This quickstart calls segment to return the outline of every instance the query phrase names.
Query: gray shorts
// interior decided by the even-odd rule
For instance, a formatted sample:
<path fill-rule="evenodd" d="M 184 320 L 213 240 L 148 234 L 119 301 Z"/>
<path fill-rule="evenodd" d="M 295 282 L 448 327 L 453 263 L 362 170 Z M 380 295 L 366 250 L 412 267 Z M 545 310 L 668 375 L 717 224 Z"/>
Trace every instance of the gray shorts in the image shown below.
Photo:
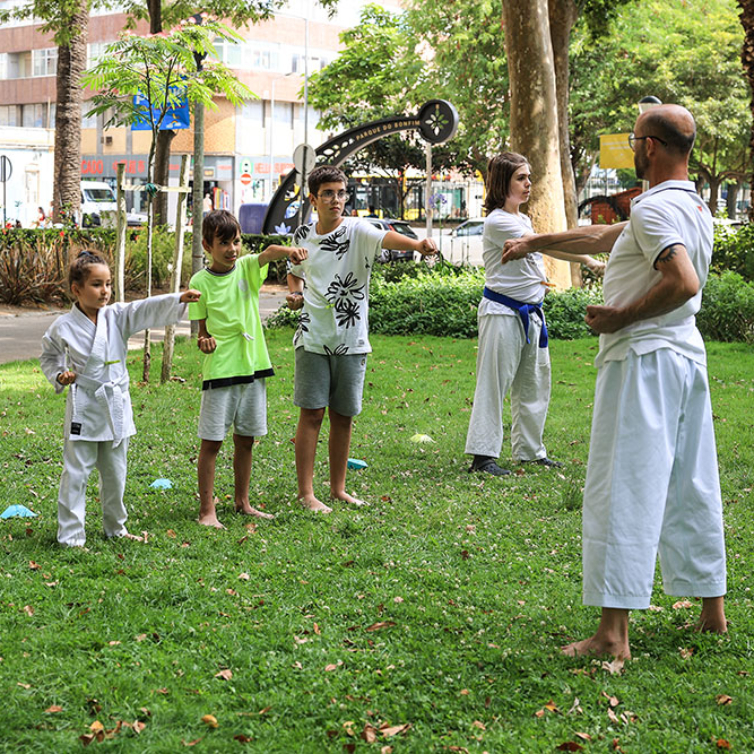
<path fill-rule="evenodd" d="M 258 437 L 267 434 L 267 416 L 266 383 L 264 378 L 258 378 L 254 382 L 204 390 L 202 394 L 198 433 L 201 439 L 212 441 L 220 441 L 224 440 L 232 424 L 236 435 L 251 437 Z"/>
<path fill-rule="evenodd" d="M 362 398 L 367 359 L 367 354 L 328 355 L 308 352 L 302 347 L 295 349 L 294 404 L 300 408 L 313 409 L 329 407 L 338 414 L 349 417 L 358 415 L 362 408 Z"/>

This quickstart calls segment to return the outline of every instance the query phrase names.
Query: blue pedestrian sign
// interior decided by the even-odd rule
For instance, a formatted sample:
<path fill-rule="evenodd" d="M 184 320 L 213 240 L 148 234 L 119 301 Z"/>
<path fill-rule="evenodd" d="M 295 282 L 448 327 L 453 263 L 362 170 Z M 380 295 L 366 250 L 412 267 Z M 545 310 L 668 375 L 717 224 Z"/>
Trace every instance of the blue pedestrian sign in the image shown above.
<path fill-rule="evenodd" d="M 178 130 L 190 128 L 190 113 L 187 97 L 182 97 L 177 104 L 168 108 L 159 124 L 159 130 Z M 134 104 L 138 111 L 144 114 L 130 126 L 132 131 L 147 131 L 152 129 L 148 113 L 149 101 L 141 95 L 134 95 Z M 160 108 L 152 106 L 152 117 L 156 120 L 159 116 Z"/>

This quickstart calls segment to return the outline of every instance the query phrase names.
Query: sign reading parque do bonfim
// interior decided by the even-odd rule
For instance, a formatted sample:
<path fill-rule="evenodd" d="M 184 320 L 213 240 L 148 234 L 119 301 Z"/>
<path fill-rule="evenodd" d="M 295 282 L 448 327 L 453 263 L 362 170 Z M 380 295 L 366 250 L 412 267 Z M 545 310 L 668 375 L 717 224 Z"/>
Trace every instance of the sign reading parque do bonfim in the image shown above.
<path fill-rule="evenodd" d="M 344 132 L 316 148 L 316 165 L 327 164 L 339 167 L 354 153 L 371 143 L 387 136 L 404 131 L 417 130 L 423 139 L 433 145 L 445 143 L 455 135 L 459 120 L 458 112 L 452 104 L 445 100 L 430 100 L 421 107 L 417 115 L 398 116 L 364 124 Z M 308 198 L 299 196 L 299 172 L 294 168 L 288 174 L 275 193 L 265 215 L 262 232 L 266 234 L 286 234 L 292 231 L 296 220 L 299 199 L 303 198 L 304 204 L 301 222 L 307 222 L 310 211 Z"/>

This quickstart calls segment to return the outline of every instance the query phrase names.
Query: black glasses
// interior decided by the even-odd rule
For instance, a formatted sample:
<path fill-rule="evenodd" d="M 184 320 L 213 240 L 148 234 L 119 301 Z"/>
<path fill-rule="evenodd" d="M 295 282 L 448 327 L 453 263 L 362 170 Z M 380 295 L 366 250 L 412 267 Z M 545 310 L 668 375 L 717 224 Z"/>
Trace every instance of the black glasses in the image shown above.
<path fill-rule="evenodd" d="M 332 190 L 324 190 L 318 193 L 319 198 L 329 202 L 337 198 L 338 201 L 344 201 L 348 196 L 348 191 L 342 190 L 336 192 Z"/>
<path fill-rule="evenodd" d="M 631 132 L 628 137 L 628 142 L 631 149 L 635 152 L 635 142 L 648 139 L 654 139 L 665 147 L 668 147 L 668 142 L 655 136 L 650 135 L 637 137 Z"/>

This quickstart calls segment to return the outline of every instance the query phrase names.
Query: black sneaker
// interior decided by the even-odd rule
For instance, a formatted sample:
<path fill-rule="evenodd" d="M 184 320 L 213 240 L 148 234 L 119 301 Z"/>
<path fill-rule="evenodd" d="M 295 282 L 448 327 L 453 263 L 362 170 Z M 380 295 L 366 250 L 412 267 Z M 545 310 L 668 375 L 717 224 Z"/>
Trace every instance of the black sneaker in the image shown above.
<path fill-rule="evenodd" d="M 475 456 L 471 466 L 468 470 L 470 472 L 478 472 L 487 473 L 494 476 L 504 476 L 512 474 L 509 470 L 500 467 L 492 457 Z"/>
<path fill-rule="evenodd" d="M 542 466 L 549 468 L 563 468 L 563 463 L 545 457 L 540 459 L 521 461 L 520 462 L 522 465 L 527 464 L 534 464 Z"/>

